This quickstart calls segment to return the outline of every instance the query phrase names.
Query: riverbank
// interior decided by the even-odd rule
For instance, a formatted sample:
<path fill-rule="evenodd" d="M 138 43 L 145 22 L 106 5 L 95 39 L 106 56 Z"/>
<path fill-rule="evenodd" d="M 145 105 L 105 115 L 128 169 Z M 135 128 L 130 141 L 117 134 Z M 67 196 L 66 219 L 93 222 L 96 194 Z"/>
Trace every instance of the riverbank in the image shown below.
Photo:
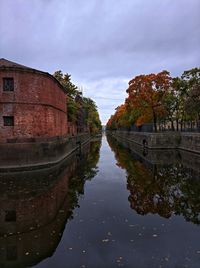
<path fill-rule="evenodd" d="M 170 132 L 154 133 L 140 132 L 118 131 L 109 131 L 108 133 L 114 137 L 118 137 L 124 140 L 129 141 L 146 148 L 153 149 L 179 149 L 196 153 L 200 154 L 200 133 L 192 133 Z"/>
<path fill-rule="evenodd" d="M 107 139 L 111 143 L 115 142 L 119 146 L 123 148 L 124 148 L 130 152 L 134 159 L 137 159 L 144 164 L 149 168 L 154 169 L 154 166 L 160 167 L 168 165 L 178 165 L 178 167 L 181 162 L 181 166 L 185 168 L 186 169 L 193 170 L 194 173 L 199 175 L 195 177 L 199 177 L 200 173 L 200 154 L 193 153 L 189 151 L 176 149 L 165 149 L 167 150 L 160 149 L 156 149 L 150 150 L 152 149 L 145 148 L 137 144 L 127 140 L 123 139 L 118 136 L 114 136 L 108 135 Z"/>
<path fill-rule="evenodd" d="M 76 150 L 81 150 L 82 145 L 90 141 L 91 135 L 87 133 L 82 133 L 84 134 L 79 134 L 75 136 L 60 137 L 47 141 L 25 142 L 0 144 L 0 171 L 9 170 L 32 169 L 40 167 L 40 168 L 48 166 L 57 164 L 58 163 L 67 157 Z"/>

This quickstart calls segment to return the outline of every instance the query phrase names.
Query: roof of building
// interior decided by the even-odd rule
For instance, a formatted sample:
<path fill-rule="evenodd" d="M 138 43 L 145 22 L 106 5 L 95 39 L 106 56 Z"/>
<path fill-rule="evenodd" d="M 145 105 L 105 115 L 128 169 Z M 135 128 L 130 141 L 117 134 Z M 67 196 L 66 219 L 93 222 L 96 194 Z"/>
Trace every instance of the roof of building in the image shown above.
<path fill-rule="evenodd" d="M 32 69 L 28 67 L 14 62 L 8 60 L 3 58 L 0 58 L 0 68 L 5 67 L 16 68 L 14 67 L 19 68 L 23 68 L 23 69 L 25 68 Z"/>
<path fill-rule="evenodd" d="M 16 63 L 3 58 L 0 58 L 0 70 L 6 70 L 11 71 L 9 70 L 17 71 L 21 71 L 35 73 L 47 76 L 54 80 L 66 94 L 67 92 L 66 90 L 55 77 L 47 72 L 45 72 L 32 68 Z"/>

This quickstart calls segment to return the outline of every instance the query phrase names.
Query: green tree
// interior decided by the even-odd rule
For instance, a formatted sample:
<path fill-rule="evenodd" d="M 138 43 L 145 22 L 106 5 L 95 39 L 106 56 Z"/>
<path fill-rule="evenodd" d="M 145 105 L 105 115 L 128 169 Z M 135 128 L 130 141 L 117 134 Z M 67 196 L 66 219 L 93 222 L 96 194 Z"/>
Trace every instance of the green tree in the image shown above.
<path fill-rule="evenodd" d="M 76 95 L 80 92 L 78 89 L 78 87 L 71 82 L 71 75 L 67 74 L 69 73 L 63 74 L 61 70 L 57 71 L 53 74 L 53 75 L 60 83 L 65 89 L 67 92 L 67 99 L 66 101 L 67 105 L 67 109 L 68 121 L 71 122 L 76 123 L 78 106 L 75 100 Z"/>
<path fill-rule="evenodd" d="M 101 121 L 100 121 L 98 112 L 97 107 L 95 103 L 92 99 L 88 98 L 82 96 L 82 92 L 79 90 L 77 86 L 73 84 L 71 80 L 71 75 L 67 74 L 63 74 L 61 70 L 57 71 L 53 74 L 53 75 L 67 91 L 67 107 L 68 121 L 73 122 L 77 127 L 78 132 L 82 132 L 83 131 L 87 128 L 89 129 L 91 133 L 95 133 L 101 130 Z"/>
<path fill-rule="evenodd" d="M 199 124 L 200 118 L 200 68 L 194 68 L 184 72 L 181 77 L 182 78 L 184 87 L 183 88 L 185 95 L 185 99 L 184 108 L 187 114 L 187 119 L 191 121 L 191 125 L 192 123 L 192 121 L 196 121 L 197 124 Z"/>
<path fill-rule="evenodd" d="M 72 98 L 76 98 L 74 97 L 78 94 L 76 93 L 81 91 L 78 90 L 78 87 L 71 82 L 71 75 L 67 74 L 69 73 L 63 74 L 61 70 L 58 71 L 56 71 L 53 75 L 60 83 L 66 90 L 67 91 L 67 95 L 71 97 Z"/>
<path fill-rule="evenodd" d="M 102 125 L 101 127 L 101 122 L 99 116 L 97 108 L 96 103 L 90 98 L 83 97 L 83 105 L 85 113 L 85 125 L 87 125 L 91 133 L 96 133 L 100 131 L 101 131 Z"/>

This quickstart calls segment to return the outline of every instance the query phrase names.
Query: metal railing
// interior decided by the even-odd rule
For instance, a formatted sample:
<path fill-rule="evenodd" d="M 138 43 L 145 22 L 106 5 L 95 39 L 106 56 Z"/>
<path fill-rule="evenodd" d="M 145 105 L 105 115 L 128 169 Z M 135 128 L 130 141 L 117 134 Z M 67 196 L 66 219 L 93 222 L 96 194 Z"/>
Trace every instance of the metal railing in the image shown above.
<path fill-rule="evenodd" d="M 190 124 L 184 123 L 186 124 L 180 125 L 178 126 L 178 130 L 176 125 L 173 127 L 170 125 L 157 124 L 157 132 L 170 132 L 168 131 L 175 132 L 185 132 L 200 133 L 200 124 Z M 118 130 L 124 131 L 141 132 L 148 132 L 150 133 L 155 132 L 154 124 L 152 123 L 148 123 L 140 126 L 133 125 L 129 127 L 125 128 L 121 128 Z"/>

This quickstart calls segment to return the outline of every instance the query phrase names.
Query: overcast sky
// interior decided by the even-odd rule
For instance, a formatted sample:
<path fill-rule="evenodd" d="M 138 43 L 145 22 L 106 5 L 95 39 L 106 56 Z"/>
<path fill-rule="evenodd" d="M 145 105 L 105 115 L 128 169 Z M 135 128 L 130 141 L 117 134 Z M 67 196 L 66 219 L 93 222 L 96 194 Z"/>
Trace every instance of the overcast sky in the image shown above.
<path fill-rule="evenodd" d="M 83 0 L 0 0 L 0 58 L 5 58 L 52 74 L 56 70 L 61 70 L 72 75 L 72 79 L 75 84 L 82 88 L 85 96 L 93 98 L 98 106 L 101 119 L 104 125 L 117 106 L 123 102 L 126 95 L 125 91 L 128 86 L 128 81 L 136 75 L 157 72 L 167 68 L 173 76 L 180 75 L 184 70 L 200 66 L 200 0 Z"/>

